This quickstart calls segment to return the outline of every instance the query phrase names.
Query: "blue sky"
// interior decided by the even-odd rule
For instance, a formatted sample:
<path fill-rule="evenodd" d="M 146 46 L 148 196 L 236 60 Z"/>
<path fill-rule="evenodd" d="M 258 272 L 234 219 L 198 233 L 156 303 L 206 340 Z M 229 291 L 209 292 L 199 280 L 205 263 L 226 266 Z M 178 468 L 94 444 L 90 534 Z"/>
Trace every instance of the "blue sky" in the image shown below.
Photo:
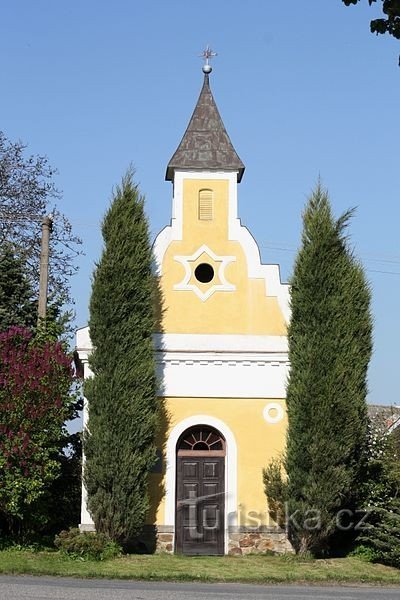
<path fill-rule="evenodd" d="M 207 0 L 87 1 L 16 0 L 3 4 L 0 26 L 1 127 L 9 138 L 26 141 L 32 153 L 46 154 L 59 172 L 57 184 L 64 194 L 59 206 L 84 241 L 85 256 L 79 259 L 80 273 L 71 280 L 79 327 L 87 323 L 91 273 L 101 251 L 99 224 L 110 201 L 112 189 L 132 162 L 146 202 L 153 237 L 170 219 L 172 185 L 164 180 L 166 164 L 179 143 L 198 96 L 202 82 L 200 53 L 208 42 L 218 53 L 211 78 L 212 91 L 235 147 L 247 168 L 239 190 L 239 209 L 242 220 L 259 242 L 264 262 L 280 262 L 284 280 L 290 275 L 301 230 L 301 213 L 307 197 L 320 175 L 329 192 L 336 215 L 353 205 L 359 207 L 351 225 L 352 242 L 365 267 L 372 287 L 375 328 L 375 350 L 370 371 L 370 402 L 400 403 L 398 380 L 400 324 L 398 312 L 400 290 L 399 207 L 399 42 L 369 34 L 369 20 L 379 14 L 380 2 L 370 8 L 367 1 L 347 9 L 340 0 L 288 0 L 279 3 L 268 0 Z"/>

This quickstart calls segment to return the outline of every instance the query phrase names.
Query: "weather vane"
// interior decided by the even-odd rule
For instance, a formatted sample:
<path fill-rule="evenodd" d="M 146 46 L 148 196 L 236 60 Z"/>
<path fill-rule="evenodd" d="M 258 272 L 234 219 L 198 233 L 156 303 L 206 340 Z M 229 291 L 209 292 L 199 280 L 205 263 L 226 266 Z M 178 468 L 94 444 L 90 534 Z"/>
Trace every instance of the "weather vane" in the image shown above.
<path fill-rule="evenodd" d="M 208 44 L 206 48 L 199 57 L 200 56 L 204 59 L 205 63 L 202 68 L 203 72 L 207 74 L 211 73 L 212 69 L 211 65 L 209 64 L 209 60 L 217 56 L 217 53 L 212 50 Z"/>

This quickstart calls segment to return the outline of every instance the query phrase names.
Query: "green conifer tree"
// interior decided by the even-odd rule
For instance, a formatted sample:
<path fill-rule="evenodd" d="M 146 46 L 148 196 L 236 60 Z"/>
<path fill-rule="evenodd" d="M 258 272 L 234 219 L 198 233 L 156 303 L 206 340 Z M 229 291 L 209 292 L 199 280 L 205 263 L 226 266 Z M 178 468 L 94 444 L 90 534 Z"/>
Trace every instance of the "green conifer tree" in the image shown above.
<path fill-rule="evenodd" d="M 156 392 L 155 362 L 152 336 L 155 321 L 154 310 L 155 282 L 152 273 L 152 257 L 147 221 L 144 211 L 144 200 L 133 180 L 133 173 L 130 169 L 116 190 L 111 206 L 104 219 L 102 227 L 104 249 L 94 274 L 90 307 L 90 334 L 94 349 L 90 359 L 90 365 L 94 375 L 84 386 L 89 408 L 89 420 L 84 446 L 86 461 L 84 474 L 88 495 L 88 506 L 94 520 L 97 531 L 106 533 L 123 545 L 128 545 L 142 529 L 148 509 L 148 474 L 155 462 L 156 450 L 154 438 L 158 422 L 159 408 Z"/>
<path fill-rule="evenodd" d="M 36 324 L 37 314 L 37 302 L 33 300 L 33 292 L 26 273 L 26 269 L 22 260 L 16 256 L 10 244 L 4 243 L 0 251 L 0 332 L 6 331 L 10 326 L 18 326 L 31 328 Z"/>
<path fill-rule="evenodd" d="M 363 469 L 367 436 L 367 412 L 366 408 L 367 372 L 372 350 L 372 323 L 370 309 L 370 290 L 361 265 L 354 256 L 346 236 L 346 228 L 354 211 L 348 211 L 336 220 L 332 214 L 328 196 L 319 183 L 307 204 L 303 217 L 302 245 L 296 259 L 291 285 L 291 302 L 292 316 L 288 332 L 290 371 L 287 391 L 288 429 L 286 461 L 289 535 L 296 550 L 301 553 L 310 552 L 317 555 L 334 550 L 332 546 L 343 528 L 351 527 L 359 500 L 358 495 Z"/>

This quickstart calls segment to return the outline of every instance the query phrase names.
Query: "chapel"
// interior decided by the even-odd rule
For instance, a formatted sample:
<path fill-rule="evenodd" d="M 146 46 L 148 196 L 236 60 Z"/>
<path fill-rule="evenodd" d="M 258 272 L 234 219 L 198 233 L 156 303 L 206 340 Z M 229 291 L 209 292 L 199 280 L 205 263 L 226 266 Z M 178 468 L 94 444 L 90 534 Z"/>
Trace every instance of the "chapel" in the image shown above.
<path fill-rule="evenodd" d="M 290 315 L 288 285 L 281 282 L 278 264 L 262 264 L 257 243 L 238 217 L 238 188 L 246 169 L 228 135 L 210 88 L 211 68 L 206 50 L 202 89 L 187 128 L 166 169 L 166 180 L 173 185 L 171 222 L 159 233 L 154 243 L 154 256 L 163 299 L 162 325 L 154 340 L 160 390 L 168 420 L 159 443 L 159 461 L 150 477 L 150 494 L 152 504 L 147 527 L 155 533 L 157 550 L 194 555 L 240 554 L 270 550 L 285 552 L 289 547 L 285 534 L 269 516 L 262 475 L 263 467 L 284 451 L 287 422 L 285 399 L 285 389 L 288 372 L 287 326 Z M 77 331 L 77 351 L 87 377 L 91 375 L 88 360 L 92 348 L 88 327 Z M 86 493 L 83 489 L 81 530 L 93 530 L 93 522 L 86 506 Z M 88 418 L 85 406 L 84 425 Z"/>

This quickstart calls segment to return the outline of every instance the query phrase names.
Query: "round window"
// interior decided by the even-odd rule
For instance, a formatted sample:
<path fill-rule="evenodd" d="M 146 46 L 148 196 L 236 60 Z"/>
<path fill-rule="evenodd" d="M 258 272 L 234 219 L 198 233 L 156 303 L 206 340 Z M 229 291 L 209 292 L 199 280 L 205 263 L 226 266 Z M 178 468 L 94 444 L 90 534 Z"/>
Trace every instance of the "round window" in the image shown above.
<path fill-rule="evenodd" d="M 210 283 L 214 276 L 214 270 L 212 266 L 206 263 L 200 263 L 196 268 L 194 272 L 195 277 L 199 282 L 204 283 Z"/>

